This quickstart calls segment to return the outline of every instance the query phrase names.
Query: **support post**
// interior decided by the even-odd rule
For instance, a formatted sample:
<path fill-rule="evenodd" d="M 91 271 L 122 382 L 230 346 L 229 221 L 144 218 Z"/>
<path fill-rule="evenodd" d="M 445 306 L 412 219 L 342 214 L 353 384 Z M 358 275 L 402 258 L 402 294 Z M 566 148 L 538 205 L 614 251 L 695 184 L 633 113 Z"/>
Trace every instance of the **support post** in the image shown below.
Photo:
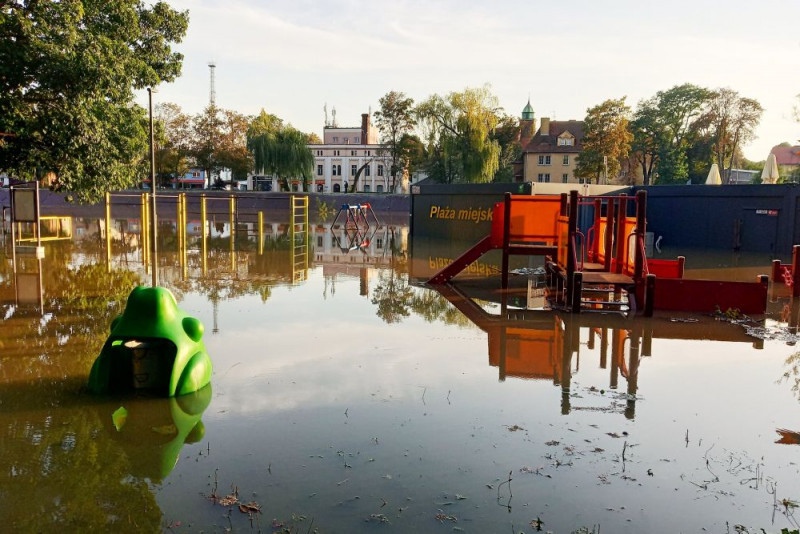
<path fill-rule="evenodd" d="M 645 291 L 644 314 L 645 317 L 653 317 L 654 309 L 655 302 L 654 302 L 656 279 L 656 275 L 652 274 L 647 274 L 645 281 Z"/>
<path fill-rule="evenodd" d="M 647 193 L 644 189 L 636 192 L 636 219 L 634 267 L 634 281 L 640 281 L 643 273 L 645 257 L 643 247 L 646 229 L 646 203 Z"/>
<path fill-rule="evenodd" d="M 792 298 L 800 297 L 800 245 L 793 245 L 792 266 Z"/>
<path fill-rule="evenodd" d="M 107 271 L 110 272 L 111 268 L 111 205 L 110 207 L 111 200 L 111 196 L 109 192 L 105 192 L 105 222 L 106 244 L 106 249 Z"/>
<path fill-rule="evenodd" d="M 615 256 L 616 264 L 613 272 L 618 274 L 622 273 L 624 264 L 627 263 L 627 237 L 625 231 L 626 227 L 627 197 L 620 197 L 618 201 L 616 217 L 616 223 Z"/>
<path fill-rule="evenodd" d="M 258 211 L 258 238 L 259 242 L 258 253 L 259 255 L 263 255 L 264 244 L 263 239 L 263 211 Z"/>
<path fill-rule="evenodd" d="M 592 244 L 592 254 L 591 261 L 596 263 L 599 256 L 600 246 L 600 236 L 597 234 L 600 226 L 600 222 L 602 218 L 601 212 L 602 208 L 602 199 L 596 198 L 594 201 L 594 224 L 593 222 L 594 231 L 593 236 L 594 240 Z"/>
<path fill-rule="evenodd" d="M 614 228 L 616 213 L 616 199 L 608 199 L 606 213 L 605 243 L 604 244 L 604 270 L 610 273 L 612 264 L 613 250 L 614 252 L 613 244 Z"/>
<path fill-rule="evenodd" d="M 230 215 L 229 219 L 230 229 L 230 249 L 232 253 L 235 249 L 235 199 L 232 194 L 229 201 L 229 207 Z"/>
<path fill-rule="evenodd" d="M 201 227 L 202 237 L 201 241 L 202 245 L 202 249 L 201 253 L 202 259 L 202 273 L 205 277 L 207 273 L 207 198 L 204 192 L 201 196 Z"/>
<path fill-rule="evenodd" d="M 575 236 L 577 228 L 578 194 L 577 190 L 573 190 L 569 193 L 568 216 L 567 249 L 566 268 L 566 297 L 567 301 L 570 305 L 574 305 L 574 276 L 577 267 L 575 263 L 576 252 L 575 249 Z M 579 294 L 578 299 L 581 299 Z"/>
<path fill-rule="evenodd" d="M 509 264 L 509 256 L 508 252 L 510 236 L 511 200 L 511 193 L 505 193 L 504 198 L 504 216 L 502 261 L 501 286 L 504 292 L 508 287 L 509 272 L 508 274 Z"/>
<path fill-rule="evenodd" d="M 573 274 L 572 284 L 571 291 L 571 308 L 572 313 L 581 313 L 582 285 L 583 273 L 579 271 Z"/>

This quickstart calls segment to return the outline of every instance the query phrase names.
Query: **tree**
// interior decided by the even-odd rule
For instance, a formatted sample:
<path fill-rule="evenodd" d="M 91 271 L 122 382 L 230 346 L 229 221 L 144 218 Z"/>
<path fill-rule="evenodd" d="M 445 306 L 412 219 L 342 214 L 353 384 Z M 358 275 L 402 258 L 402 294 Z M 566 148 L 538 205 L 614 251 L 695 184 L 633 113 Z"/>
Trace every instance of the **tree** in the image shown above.
<path fill-rule="evenodd" d="M 722 176 L 723 183 L 727 183 L 730 178 L 730 172 L 741 146 L 755 138 L 755 128 L 760 121 L 763 110 L 762 106 L 756 100 L 740 96 L 737 92 L 728 88 L 724 88 L 716 90 L 709 103 L 705 118 L 710 126 L 713 141 L 714 159 L 718 165 Z"/>
<path fill-rule="evenodd" d="M 312 173 L 315 160 L 313 155 L 307 144 L 308 136 L 290 126 L 283 127 L 279 124 L 274 123 L 266 129 L 251 128 L 247 141 L 247 148 L 252 154 L 256 172 L 274 175 L 279 183 L 283 177 L 282 190 L 289 190 L 288 178 L 302 178 L 304 189 L 307 189 L 308 180 Z"/>
<path fill-rule="evenodd" d="M 642 170 L 644 184 L 657 181 L 661 183 L 684 183 L 689 175 L 688 168 L 687 150 L 691 141 L 692 126 L 700 115 L 711 94 L 709 90 L 690 84 L 683 84 L 664 91 L 657 92 L 655 96 L 639 103 L 631 124 L 633 136 L 632 148 L 635 157 Z"/>
<path fill-rule="evenodd" d="M 158 132 L 155 155 L 157 176 L 162 184 L 167 177 L 175 177 L 183 175 L 188 169 L 188 156 L 190 155 L 192 138 L 191 119 L 188 115 L 184 114 L 179 105 L 172 103 L 163 103 L 156 106 L 155 111 L 155 118 Z"/>
<path fill-rule="evenodd" d="M 664 142 L 664 134 L 659 115 L 657 102 L 654 97 L 645 101 L 640 102 L 631 124 L 632 140 L 631 148 L 636 162 L 641 167 L 644 185 L 649 185 L 652 180 L 660 152 L 660 148 Z"/>
<path fill-rule="evenodd" d="M 407 97 L 401 92 L 391 91 L 379 99 L 380 109 L 375 114 L 376 124 L 381 134 L 381 142 L 383 149 L 388 155 L 391 183 L 388 190 L 394 191 L 398 172 L 402 173 L 403 151 L 402 139 L 404 135 L 410 133 L 416 124 L 416 120 L 413 113 L 413 99 Z"/>
<path fill-rule="evenodd" d="M 625 97 L 616 100 L 610 99 L 595 107 L 588 109 L 584 128 L 583 149 L 579 157 L 575 172 L 576 177 L 590 179 L 594 178 L 599 184 L 600 176 L 615 177 L 619 174 L 621 167 L 621 161 L 628 156 L 633 136 L 628 129 L 628 116 L 631 110 L 625 103 Z"/>
<path fill-rule="evenodd" d="M 220 166 L 230 170 L 233 181 L 245 180 L 249 171 L 253 168 L 252 156 L 247 147 L 247 138 L 246 133 L 251 122 L 251 118 L 231 110 L 222 110 L 217 124 L 216 141 L 217 161 Z"/>
<path fill-rule="evenodd" d="M 518 118 L 508 115 L 504 115 L 499 118 L 497 127 L 493 130 L 490 137 L 497 142 L 500 148 L 500 152 L 498 160 L 498 169 L 494 177 L 493 181 L 498 182 L 510 182 L 514 181 L 514 172 L 513 163 L 521 158 L 522 148 L 519 139 L 520 126 Z"/>
<path fill-rule="evenodd" d="M 137 163 L 147 157 L 148 137 L 144 109 L 133 104 L 133 90 L 171 81 L 179 76 L 183 55 L 172 51 L 171 45 L 182 40 L 188 26 L 188 13 L 175 11 L 162 1 L 149 7 L 137 0 L 89 0 L 62 2 L 10 0 L 0 10 L 0 132 L 11 134 L 0 147 L 0 169 L 28 178 L 51 171 L 57 176 L 54 188 L 71 192 L 81 201 L 97 200 L 109 189 L 129 187 L 141 180 Z"/>
<path fill-rule="evenodd" d="M 479 88 L 468 88 L 462 93 L 451 93 L 444 97 L 435 94 L 417 107 L 415 113 L 422 127 L 428 147 L 429 160 L 426 166 L 429 176 L 443 183 L 466 182 L 488 182 L 492 180 L 499 166 L 500 145 L 489 136 L 498 123 L 500 110 L 497 99 L 491 92 L 489 84 Z"/>

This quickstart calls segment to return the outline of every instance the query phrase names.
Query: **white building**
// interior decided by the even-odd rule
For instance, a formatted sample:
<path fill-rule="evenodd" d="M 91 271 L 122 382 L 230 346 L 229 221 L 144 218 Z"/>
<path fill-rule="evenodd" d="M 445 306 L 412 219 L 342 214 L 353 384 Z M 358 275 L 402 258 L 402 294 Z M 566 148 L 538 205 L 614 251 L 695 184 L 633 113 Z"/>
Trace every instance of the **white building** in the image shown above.
<path fill-rule="evenodd" d="M 378 140 L 378 131 L 370 124 L 370 115 L 365 113 L 362 116 L 361 127 L 339 127 L 334 123 L 324 127 L 322 144 L 308 145 L 315 158 L 313 181 L 313 191 L 322 192 L 342 192 L 356 183 L 356 192 L 388 192 L 391 186 L 390 161 L 384 154 Z M 299 185 L 298 181 L 293 181 L 293 189 L 295 184 Z M 354 182 L 358 174 L 358 182 Z"/>
<path fill-rule="evenodd" d="M 381 146 L 378 141 L 378 132 L 370 123 L 370 114 L 362 114 L 362 122 L 360 127 L 339 127 L 334 123 L 325 125 L 323 133 L 323 144 L 307 144 L 315 159 L 312 178 L 309 182 L 310 192 L 344 192 L 345 187 L 352 188 L 357 175 L 356 192 L 387 192 L 391 186 L 390 167 L 389 159 L 382 154 Z M 255 175 L 248 178 L 247 189 L 269 191 L 278 189 L 278 185 L 272 176 Z M 293 191 L 301 191 L 303 186 L 301 178 L 291 178 L 290 183 Z"/>

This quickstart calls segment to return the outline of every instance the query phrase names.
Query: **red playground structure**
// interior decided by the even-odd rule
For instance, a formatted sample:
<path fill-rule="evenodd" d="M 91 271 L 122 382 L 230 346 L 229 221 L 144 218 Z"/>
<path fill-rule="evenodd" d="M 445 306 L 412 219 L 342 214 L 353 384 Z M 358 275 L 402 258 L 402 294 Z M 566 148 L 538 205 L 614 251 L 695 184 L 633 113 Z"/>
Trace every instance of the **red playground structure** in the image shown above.
<path fill-rule="evenodd" d="M 763 314 L 766 310 L 769 278 L 762 274 L 753 282 L 683 279 L 685 258 L 662 260 L 647 258 L 645 246 L 646 216 L 646 191 L 640 191 L 634 196 L 580 196 L 576 190 L 567 195 L 514 195 L 507 193 L 503 201 L 494 205 L 491 233 L 431 278 L 428 283 L 434 285 L 445 284 L 482 255 L 492 249 L 502 249 L 502 289 L 507 292 L 509 284 L 509 255 L 544 255 L 550 304 L 575 313 L 586 311 L 614 311 L 652 315 L 655 310 L 699 312 L 707 313 L 732 309 L 748 314 Z M 584 235 L 578 228 L 579 212 L 589 209 L 593 222 Z M 800 255 L 795 247 L 795 265 Z"/>

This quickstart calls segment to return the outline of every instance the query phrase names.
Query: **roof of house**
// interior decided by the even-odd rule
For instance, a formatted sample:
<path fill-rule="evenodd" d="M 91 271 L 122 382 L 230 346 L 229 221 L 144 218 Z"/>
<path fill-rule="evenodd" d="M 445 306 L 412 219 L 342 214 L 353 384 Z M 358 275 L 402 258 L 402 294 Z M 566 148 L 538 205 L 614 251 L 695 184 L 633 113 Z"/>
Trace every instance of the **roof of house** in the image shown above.
<path fill-rule="evenodd" d="M 771 153 L 775 155 L 777 164 L 780 165 L 800 165 L 800 146 L 794 146 L 790 147 L 784 146 L 776 146 L 772 148 Z"/>
<path fill-rule="evenodd" d="M 584 135 L 584 122 L 575 120 L 563 121 L 554 121 L 549 122 L 549 135 L 541 135 L 541 127 L 532 138 L 523 147 L 523 153 L 579 153 L 582 149 L 582 142 Z M 573 146 L 565 145 L 559 146 L 556 140 L 566 131 L 575 138 L 575 142 Z"/>

